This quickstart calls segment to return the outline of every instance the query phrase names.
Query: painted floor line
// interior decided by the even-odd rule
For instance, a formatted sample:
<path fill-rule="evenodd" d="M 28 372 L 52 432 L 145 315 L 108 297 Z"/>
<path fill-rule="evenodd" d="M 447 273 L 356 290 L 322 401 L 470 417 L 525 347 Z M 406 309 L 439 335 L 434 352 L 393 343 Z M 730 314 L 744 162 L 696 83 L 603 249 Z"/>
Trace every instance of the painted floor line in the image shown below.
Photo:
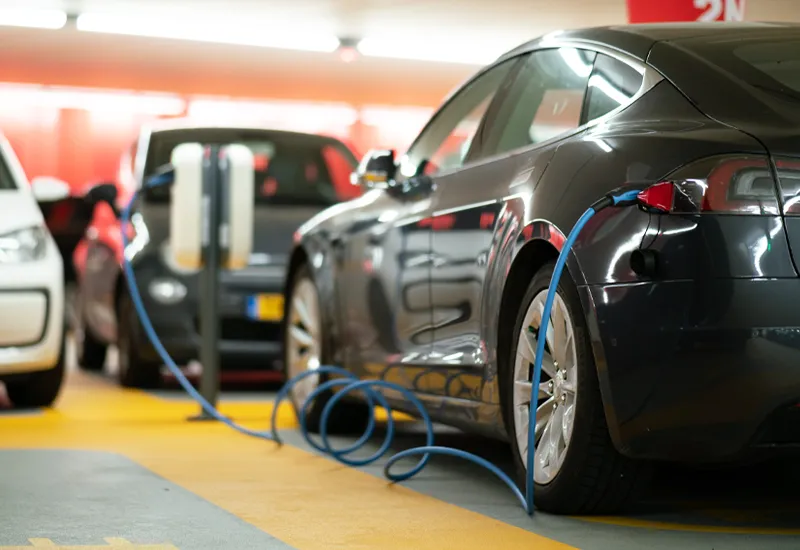
<path fill-rule="evenodd" d="M 134 391 L 123 391 L 96 383 L 90 388 L 79 385 L 67 388 L 56 410 L 48 410 L 39 418 L 10 418 L 3 422 L 0 447 L 95 449 L 119 452 L 166 479 L 190 491 L 299 550 L 318 550 L 342 547 L 353 549 L 436 549 L 535 548 L 541 550 L 566 550 L 572 547 L 525 530 L 387 482 L 319 456 L 286 445 L 282 449 L 270 443 L 242 436 L 217 423 L 187 423 L 184 418 L 197 407 L 190 403 L 168 402 Z M 258 423 L 263 430 L 270 413 L 270 404 L 222 403 L 222 412 L 247 424 Z M 279 422 L 282 429 L 295 426 L 294 414 L 288 405 L 280 407 Z"/>

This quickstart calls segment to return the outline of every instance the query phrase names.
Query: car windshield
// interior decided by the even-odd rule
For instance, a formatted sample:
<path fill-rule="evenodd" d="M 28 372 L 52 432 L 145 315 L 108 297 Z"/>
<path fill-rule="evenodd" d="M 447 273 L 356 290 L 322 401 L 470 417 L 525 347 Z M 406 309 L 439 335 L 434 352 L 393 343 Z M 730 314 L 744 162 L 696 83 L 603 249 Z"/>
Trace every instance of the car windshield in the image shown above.
<path fill-rule="evenodd" d="M 313 205 L 326 206 L 351 198 L 353 187 L 349 182 L 349 174 L 356 169 L 357 160 L 348 148 L 335 139 L 312 135 L 256 130 L 214 129 L 190 129 L 155 132 L 151 137 L 145 169 L 145 181 L 165 165 L 170 163 L 172 151 L 179 144 L 192 142 L 206 145 L 241 144 L 249 148 L 254 155 L 255 185 L 255 203 L 262 205 Z M 145 202 L 169 202 L 170 192 L 166 187 L 148 190 L 145 196 Z"/>
<path fill-rule="evenodd" d="M 756 38 L 752 39 L 694 41 L 686 46 L 694 53 L 716 65 L 737 78 L 752 86 L 795 101 L 800 101 L 800 40 L 794 39 L 783 40 Z"/>
<path fill-rule="evenodd" d="M 7 165 L 3 154 L 0 151 L 0 190 L 7 190 L 16 189 L 17 187 L 16 183 Z"/>

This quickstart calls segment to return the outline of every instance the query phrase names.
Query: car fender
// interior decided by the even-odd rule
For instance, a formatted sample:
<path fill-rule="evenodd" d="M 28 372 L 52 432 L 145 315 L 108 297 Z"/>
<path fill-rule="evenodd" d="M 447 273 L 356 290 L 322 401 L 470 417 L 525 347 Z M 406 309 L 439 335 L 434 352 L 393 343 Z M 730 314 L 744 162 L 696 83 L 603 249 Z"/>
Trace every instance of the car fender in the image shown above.
<path fill-rule="evenodd" d="M 483 394 L 488 401 L 499 404 L 500 391 L 498 374 L 499 362 L 498 358 L 500 315 L 510 314 L 501 310 L 502 302 L 510 272 L 517 267 L 516 262 L 527 261 L 527 256 L 519 256 L 525 247 L 545 242 L 554 250 L 552 258 L 563 250 L 567 237 L 555 224 L 545 219 L 524 220 L 525 204 L 520 199 L 507 202 L 499 215 L 493 248 L 490 252 L 491 261 L 487 275 L 487 286 L 499 290 L 485 292 L 484 311 L 490 313 L 484 321 L 487 331 L 487 345 L 494 353 L 490 356 L 486 376 L 486 387 Z M 606 363 L 594 306 L 589 292 L 582 291 L 587 288 L 586 279 L 577 256 L 573 252 L 567 258 L 566 269 L 577 287 L 588 330 L 600 386 L 601 396 L 614 443 L 619 445 L 618 427 L 614 421 L 614 411 L 610 409 L 611 400 Z"/>
<path fill-rule="evenodd" d="M 319 231 L 311 232 L 301 236 L 298 232 L 295 236 L 295 241 L 289 256 L 289 261 L 284 284 L 284 321 L 288 320 L 291 291 L 291 284 L 298 269 L 303 265 L 307 266 L 319 293 L 323 323 L 328 326 L 326 348 L 330 352 L 328 356 L 329 360 L 337 364 L 341 363 L 337 346 L 340 323 L 335 278 L 335 259 L 334 255 L 335 247 L 325 228 Z"/>

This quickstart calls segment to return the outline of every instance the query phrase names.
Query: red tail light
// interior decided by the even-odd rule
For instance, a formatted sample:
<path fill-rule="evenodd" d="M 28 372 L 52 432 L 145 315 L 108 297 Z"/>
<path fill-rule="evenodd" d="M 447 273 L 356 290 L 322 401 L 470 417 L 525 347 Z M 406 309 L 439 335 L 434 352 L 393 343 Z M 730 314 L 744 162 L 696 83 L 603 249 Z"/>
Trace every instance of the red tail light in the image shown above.
<path fill-rule="evenodd" d="M 661 212 L 683 214 L 715 213 L 749 215 L 778 215 L 780 209 L 776 184 L 767 158 L 753 155 L 725 155 L 703 159 L 689 164 L 670 174 L 665 180 L 642 191 L 638 198 L 643 207 Z"/>

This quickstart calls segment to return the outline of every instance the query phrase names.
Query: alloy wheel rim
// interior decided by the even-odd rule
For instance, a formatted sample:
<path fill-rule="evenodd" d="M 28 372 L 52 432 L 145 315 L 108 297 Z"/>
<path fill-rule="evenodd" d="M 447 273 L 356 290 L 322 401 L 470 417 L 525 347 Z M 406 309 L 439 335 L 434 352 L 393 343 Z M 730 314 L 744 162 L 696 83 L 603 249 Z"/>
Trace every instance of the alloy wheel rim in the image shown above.
<path fill-rule="evenodd" d="M 556 294 L 552 307 L 548 327 L 539 388 L 536 421 L 534 461 L 534 481 L 543 486 L 553 481 L 562 468 L 572 436 L 577 398 L 577 356 L 573 323 L 566 304 L 560 295 Z M 518 339 L 514 368 L 512 403 L 517 444 L 523 464 L 527 464 L 529 419 L 535 355 L 547 290 L 544 289 L 536 295 L 527 310 Z"/>
<path fill-rule="evenodd" d="M 288 375 L 292 378 L 306 371 L 318 369 L 321 364 L 321 335 L 319 297 L 315 286 L 310 279 L 303 278 L 295 285 L 289 306 L 287 327 Z M 301 380 L 294 385 L 290 392 L 293 403 L 299 409 L 319 384 L 319 375 L 311 375 Z"/>

